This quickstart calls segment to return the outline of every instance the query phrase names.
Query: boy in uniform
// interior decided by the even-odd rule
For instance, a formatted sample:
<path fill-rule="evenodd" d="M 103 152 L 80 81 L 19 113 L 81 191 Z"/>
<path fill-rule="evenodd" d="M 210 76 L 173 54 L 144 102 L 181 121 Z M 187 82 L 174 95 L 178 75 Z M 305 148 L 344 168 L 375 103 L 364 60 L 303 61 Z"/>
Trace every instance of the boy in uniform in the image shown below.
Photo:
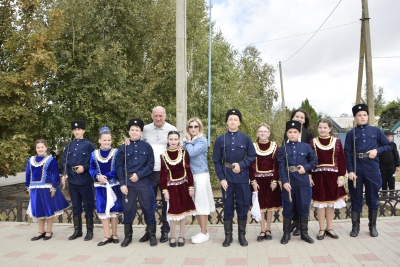
<path fill-rule="evenodd" d="M 282 190 L 283 212 L 283 230 L 284 234 L 281 240 L 281 244 L 286 244 L 290 241 L 291 220 L 294 214 L 294 208 L 298 212 L 299 216 L 300 233 L 301 239 L 309 243 L 314 243 L 314 241 L 308 234 L 308 219 L 312 194 L 308 172 L 314 168 L 317 164 L 318 160 L 313 150 L 309 144 L 303 143 L 298 141 L 301 129 L 301 123 L 298 121 L 291 121 L 286 122 L 286 132 L 289 142 L 284 142 L 283 147 L 280 148 L 278 153 L 279 173 L 283 186 L 285 190 Z"/>
<path fill-rule="evenodd" d="M 89 172 L 90 160 L 91 154 L 96 148 L 94 144 L 84 138 L 86 123 L 80 120 L 76 120 L 71 123 L 71 129 L 74 135 L 75 140 L 71 142 L 65 147 L 62 158 L 62 165 L 63 169 L 62 183 L 65 184 L 66 179 L 68 179 L 69 185 L 69 192 L 72 203 L 73 213 L 74 232 L 72 236 L 68 237 L 70 241 L 82 236 L 82 202 L 85 212 L 85 217 L 86 221 L 87 233 L 84 239 L 86 241 L 91 240 L 93 237 L 94 196 L 93 189 L 93 180 Z"/>
<path fill-rule="evenodd" d="M 382 185 L 381 175 L 379 169 L 379 158 L 377 155 L 391 150 L 391 144 L 380 128 L 368 125 L 368 118 L 369 114 L 367 105 L 363 104 L 357 104 L 352 109 L 353 115 L 357 125 L 354 129 L 349 131 L 346 135 L 344 150 L 345 154 L 348 174 L 348 186 L 351 198 L 351 206 L 352 228 L 350 235 L 352 237 L 356 237 L 360 230 L 360 216 L 363 204 L 363 191 L 365 185 L 365 197 L 368 208 L 369 227 L 370 235 L 374 237 L 378 236 L 376 225 L 379 204 L 378 203 L 378 193 Z"/>
<path fill-rule="evenodd" d="M 121 192 L 126 196 L 123 201 L 124 217 L 123 221 L 125 238 L 120 247 L 127 247 L 132 241 L 132 237 L 133 231 L 132 224 L 135 218 L 137 207 L 137 199 L 138 199 L 145 218 L 147 235 L 150 241 L 150 246 L 157 246 L 157 241 L 155 236 L 156 230 L 156 218 L 155 220 L 156 199 L 150 181 L 150 176 L 153 171 L 154 165 L 154 156 L 152 146 L 140 139 L 143 131 L 144 124 L 142 120 L 138 119 L 131 119 L 128 124 L 128 128 L 130 140 L 129 145 L 124 144 L 119 147 L 116 160 L 118 180 L 120 184 Z"/>
<path fill-rule="evenodd" d="M 236 199 L 236 209 L 238 220 L 238 238 L 241 246 L 247 246 L 248 243 L 245 237 L 246 231 L 247 216 L 249 209 L 251 197 L 249 182 L 249 168 L 256 156 L 256 152 L 253 144 L 251 138 L 247 135 L 238 131 L 238 128 L 241 123 L 242 116 L 239 110 L 235 109 L 229 109 L 226 114 L 226 122 L 228 127 L 228 131 L 217 138 L 214 145 L 213 159 L 216 173 L 220 181 L 222 193 L 222 198 L 224 206 L 224 221 L 225 239 L 223 243 L 223 247 L 228 247 L 232 242 L 232 220 L 234 216 L 234 204 Z"/>

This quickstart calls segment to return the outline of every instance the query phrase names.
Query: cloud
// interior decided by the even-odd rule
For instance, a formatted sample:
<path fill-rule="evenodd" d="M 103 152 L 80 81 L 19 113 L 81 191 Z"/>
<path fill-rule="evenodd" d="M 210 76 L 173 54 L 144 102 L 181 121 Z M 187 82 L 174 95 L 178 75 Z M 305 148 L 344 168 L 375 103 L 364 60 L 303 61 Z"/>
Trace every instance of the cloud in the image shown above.
<path fill-rule="evenodd" d="M 338 116 L 343 113 L 350 113 L 352 105 L 355 101 L 358 71 L 361 21 L 361 1 L 342 1 L 318 33 L 295 55 L 287 61 L 313 34 L 309 34 L 275 41 L 267 41 L 279 38 L 292 36 L 316 31 L 340 1 L 301 1 L 295 0 L 289 1 L 243 0 L 220 0 L 213 2 L 213 8 L 212 12 L 213 20 L 233 46 L 239 50 L 244 48 L 246 44 L 254 43 L 260 51 L 264 62 L 277 66 L 278 62 L 287 60 L 283 65 L 285 99 L 288 107 L 298 107 L 305 98 L 309 99 L 312 105 L 317 111 L 334 116 Z M 398 34 L 400 1 L 394 0 L 381 1 L 369 0 L 369 10 L 371 30 L 372 57 L 400 56 L 400 34 Z M 373 58 L 373 65 L 374 85 L 384 87 L 386 101 L 390 101 L 400 97 L 400 58 Z M 279 73 L 276 73 L 276 87 L 280 88 L 279 79 Z M 322 29 L 337 27 L 329 30 Z"/>

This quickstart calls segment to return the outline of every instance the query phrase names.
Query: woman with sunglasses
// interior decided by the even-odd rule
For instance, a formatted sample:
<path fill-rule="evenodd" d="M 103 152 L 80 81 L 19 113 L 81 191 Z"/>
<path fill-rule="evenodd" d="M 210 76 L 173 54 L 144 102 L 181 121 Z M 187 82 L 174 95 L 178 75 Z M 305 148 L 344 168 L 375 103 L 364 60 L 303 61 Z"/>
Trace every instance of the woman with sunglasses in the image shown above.
<path fill-rule="evenodd" d="M 210 237 L 206 228 L 208 216 L 211 212 L 215 211 L 215 205 L 210 180 L 207 158 L 207 149 L 208 151 L 207 140 L 203 134 L 203 126 L 201 122 L 198 118 L 195 117 L 188 120 L 186 127 L 186 134 L 182 144 L 189 154 L 194 181 L 194 188 L 195 192 L 194 196 L 194 200 L 196 208 L 196 218 L 199 223 L 201 230 L 199 233 L 192 237 L 192 243 L 202 243 L 208 241 Z"/>

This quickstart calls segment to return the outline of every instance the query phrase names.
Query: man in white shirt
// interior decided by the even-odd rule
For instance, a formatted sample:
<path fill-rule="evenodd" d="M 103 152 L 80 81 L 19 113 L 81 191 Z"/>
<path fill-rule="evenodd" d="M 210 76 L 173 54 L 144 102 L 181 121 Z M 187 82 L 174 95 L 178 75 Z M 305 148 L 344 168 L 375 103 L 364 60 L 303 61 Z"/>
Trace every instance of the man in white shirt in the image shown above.
<path fill-rule="evenodd" d="M 160 156 L 167 147 L 167 140 L 168 132 L 173 131 L 177 131 L 176 127 L 170 124 L 165 121 L 167 116 L 165 108 L 160 106 L 155 106 L 152 111 L 152 115 L 153 123 L 148 124 L 144 126 L 142 140 L 150 144 L 153 149 L 155 162 L 154 166 L 154 170 L 150 176 L 151 185 L 153 188 L 154 193 L 157 197 L 158 190 L 162 191 L 160 185 L 160 177 L 161 161 Z M 162 193 L 161 194 L 163 207 L 162 210 L 162 218 L 161 235 L 160 242 L 163 243 L 168 241 L 168 234 L 170 230 L 169 224 L 166 219 L 167 218 L 166 214 L 167 204 Z M 146 231 L 146 234 L 138 242 L 145 242 L 149 240 L 149 238 Z"/>

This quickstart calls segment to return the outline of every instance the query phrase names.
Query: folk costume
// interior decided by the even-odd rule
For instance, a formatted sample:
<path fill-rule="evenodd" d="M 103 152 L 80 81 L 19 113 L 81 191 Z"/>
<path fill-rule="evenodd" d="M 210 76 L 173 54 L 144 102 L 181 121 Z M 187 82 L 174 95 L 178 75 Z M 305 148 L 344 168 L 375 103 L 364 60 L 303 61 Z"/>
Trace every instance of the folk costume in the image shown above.
<path fill-rule="evenodd" d="M 255 182 L 259 185 L 258 194 L 258 199 L 261 211 L 265 212 L 278 210 L 282 208 L 281 188 L 278 182 L 279 178 L 277 156 L 279 148 L 276 142 L 269 141 L 267 142 L 262 142 L 258 141 L 253 144 L 257 155 L 250 167 L 250 175 L 251 183 Z M 271 183 L 278 185 L 273 192 L 270 187 Z"/>
<path fill-rule="evenodd" d="M 294 214 L 294 206 L 299 214 L 299 216 L 301 239 L 309 243 L 315 242 L 308 236 L 308 217 L 310 208 L 311 196 L 311 190 L 309 178 L 307 172 L 314 168 L 317 164 L 318 160 L 314 152 L 308 144 L 296 141 L 294 142 L 290 141 L 284 144 L 285 147 L 281 147 L 278 153 L 279 173 L 283 187 L 286 183 L 290 183 L 291 189 L 289 193 L 286 189 L 282 189 L 283 210 L 282 214 L 284 218 L 283 221 L 283 229 L 284 235 L 281 240 L 281 244 L 286 244 L 290 239 L 291 220 Z M 288 121 L 286 124 L 286 132 L 290 129 L 297 129 L 300 133 L 301 123 L 297 121 Z M 298 171 L 300 170 L 299 165 L 303 166 L 305 173 L 301 175 Z M 292 202 L 290 201 L 289 194 L 291 195 Z"/>
<path fill-rule="evenodd" d="M 363 125 L 358 125 L 347 133 L 346 136 L 344 149 L 346 160 L 347 169 L 348 173 L 354 172 L 357 176 L 355 189 L 354 185 L 354 181 L 350 180 L 348 182 L 351 204 L 352 228 L 350 236 L 354 237 L 358 235 L 360 227 L 360 216 L 363 204 L 363 192 L 365 186 L 365 198 L 368 209 L 369 227 L 370 235 L 374 237 L 379 236 L 376 227 L 376 221 L 379 207 L 378 200 L 379 196 L 378 193 L 382 185 L 382 181 L 379 169 L 379 155 L 373 159 L 369 158 L 367 152 L 376 148 L 378 155 L 386 151 L 390 151 L 391 145 L 388 139 L 384 134 L 381 129 L 370 125 L 367 123 Z M 368 106 L 364 104 L 358 104 L 352 108 L 354 118 L 359 111 L 366 111 L 368 114 Z M 355 156 L 356 162 L 353 161 Z"/>
<path fill-rule="evenodd" d="M 247 246 L 247 242 L 245 238 L 246 230 L 246 226 L 251 197 L 249 182 L 250 177 L 249 170 L 251 163 L 255 160 L 256 154 L 251 138 L 247 135 L 238 131 L 234 132 L 228 131 L 217 138 L 214 144 L 213 156 L 213 160 L 217 176 L 220 181 L 226 180 L 228 184 L 227 191 L 221 185 L 222 199 L 224 206 L 224 222 L 225 240 L 222 245 L 227 248 L 232 241 L 232 221 L 234 216 L 235 200 L 236 202 L 236 211 L 238 219 L 238 233 L 239 241 L 242 246 Z M 241 121 L 242 116 L 239 110 L 235 109 L 230 109 L 226 114 L 226 122 L 230 115 L 237 115 Z M 235 162 L 239 164 L 240 169 L 240 173 L 234 173 L 232 167 Z"/>
<path fill-rule="evenodd" d="M 122 201 L 122 195 L 117 177 L 116 156 L 119 150 L 111 148 L 107 150 L 101 148 L 96 150 L 91 154 L 90 167 L 90 173 L 94 180 L 94 185 L 96 193 L 96 208 L 99 219 L 113 218 L 118 216 L 123 210 Z M 99 183 L 97 179 L 98 175 L 103 175 L 107 177 L 108 184 L 103 184 Z M 109 197 L 115 196 L 115 200 Z M 110 192 L 110 188 L 113 193 L 114 195 Z"/>
<path fill-rule="evenodd" d="M 314 207 L 321 208 L 332 207 L 336 209 L 342 208 L 346 206 L 345 200 L 347 199 L 347 195 L 343 186 L 338 188 L 337 182 L 338 178 L 343 180 L 346 173 L 346 165 L 343 148 L 340 139 L 332 136 L 328 137 L 318 137 L 311 140 L 310 144 L 318 159 L 318 164 L 310 173 L 311 176 L 314 182 L 312 193 L 312 199 Z"/>
<path fill-rule="evenodd" d="M 167 211 L 167 220 L 179 221 L 187 217 L 196 215 L 196 209 L 193 201 L 189 194 L 189 190 L 194 190 L 193 175 L 190 166 L 190 161 L 189 156 L 186 150 L 176 149 L 166 149 L 161 155 L 161 163 L 160 182 L 163 193 L 168 192 L 170 197 L 169 202 L 169 207 Z"/>
<path fill-rule="evenodd" d="M 85 237 L 85 241 L 91 240 L 93 237 L 93 227 L 94 205 L 93 180 L 89 172 L 90 160 L 90 155 L 96 148 L 94 144 L 84 138 L 80 139 L 76 139 L 69 143 L 64 149 L 62 159 L 63 173 L 68 175 L 69 191 L 73 209 L 73 215 L 74 231 L 73 235 L 69 237 L 69 240 L 73 240 L 82 235 L 82 203 L 85 211 L 85 215 L 87 231 L 87 235 Z M 85 130 L 86 126 L 86 123 L 82 121 L 73 121 L 71 124 L 71 130 L 78 128 Z M 76 169 L 79 165 L 83 166 L 85 172 L 77 174 Z"/>
<path fill-rule="evenodd" d="M 156 220 L 155 216 L 156 204 L 156 198 L 150 182 L 150 176 L 154 167 L 154 159 L 153 150 L 149 143 L 139 140 L 130 140 L 130 145 L 121 145 L 118 150 L 117 159 L 117 175 L 120 186 L 127 186 L 128 190 L 128 194 L 123 201 L 123 207 L 124 219 L 123 219 L 125 238 L 121 245 L 123 248 L 131 244 L 133 231 L 132 224 L 135 218 L 137 209 L 137 200 L 138 200 L 142 210 L 147 227 L 146 226 L 146 231 L 149 238 L 151 246 L 157 246 L 157 241 L 155 237 L 156 227 Z M 143 131 L 143 121 L 139 119 L 132 119 L 128 124 L 128 131 L 131 126 L 139 126 Z M 140 179 L 136 182 L 132 182 L 130 179 L 134 173 Z"/>
<path fill-rule="evenodd" d="M 25 182 L 26 186 L 30 191 L 30 200 L 27 212 L 35 223 L 39 219 L 48 219 L 63 214 L 63 210 L 70 206 L 69 204 L 61 192 L 58 188 L 60 181 L 58 165 L 57 161 L 50 155 L 43 156 L 45 157 L 37 156 L 33 156 L 29 158 L 26 167 L 26 180 Z M 51 197 L 51 191 L 55 191 L 55 195 Z"/>

